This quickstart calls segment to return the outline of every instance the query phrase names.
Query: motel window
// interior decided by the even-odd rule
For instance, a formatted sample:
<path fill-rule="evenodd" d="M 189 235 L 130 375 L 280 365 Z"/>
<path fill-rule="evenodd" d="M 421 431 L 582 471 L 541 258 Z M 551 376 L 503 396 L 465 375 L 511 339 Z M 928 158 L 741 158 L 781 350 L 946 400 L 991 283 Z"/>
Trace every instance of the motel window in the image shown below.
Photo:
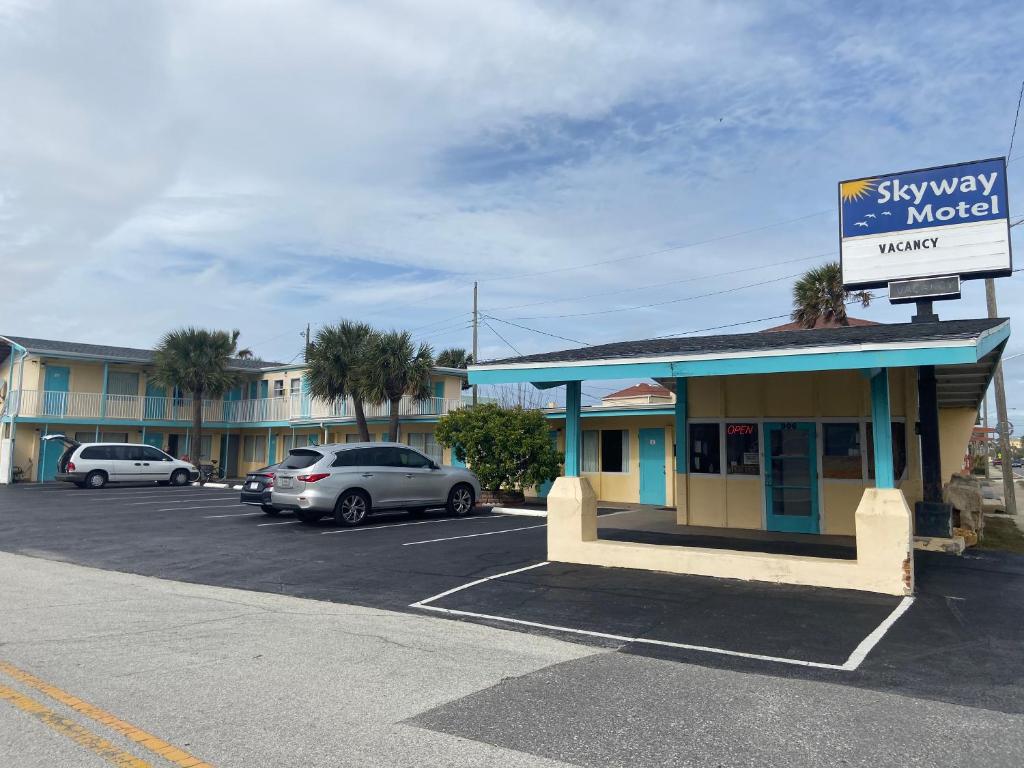
<path fill-rule="evenodd" d="M 689 472 L 697 474 L 719 474 L 721 470 L 720 463 L 721 459 L 720 448 L 720 423 L 691 423 L 689 427 L 689 445 L 690 449 Z"/>
<path fill-rule="evenodd" d="M 279 380 L 273 380 L 273 397 L 279 398 L 284 396 L 284 380 L 283 379 Z"/>
<path fill-rule="evenodd" d="M 897 481 L 901 479 L 906 469 L 907 459 L 906 428 L 903 422 L 891 422 L 894 477 Z M 875 475 L 874 467 L 873 424 L 867 423 L 868 475 L 869 479 L 874 479 Z"/>
<path fill-rule="evenodd" d="M 629 430 L 601 430 L 600 435 L 600 471 L 612 473 L 627 473 L 629 469 Z"/>
<path fill-rule="evenodd" d="M 345 435 L 345 443 L 356 443 L 361 442 L 360 435 L 353 433 L 349 433 Z"/>
<path fill-rule="evenodd" d="M 265 460 L 266 456 L 266 435 L 246 435 L 243 440 L 243 460 L 247 462 L 261 462 Z"/>
<path fill-rule="evenodd" d="M 293 397 L 301 394 L 301 378 L 292 378 L 289 383 L 289 394 Z"/>
<path fill-rule="evenodd" d="M 583 430 L 582 435 L 581 471 L 587 473 L 595 473 L 599 471 L 599 432 L 595 430 Z"/>
<path fill-rule="evenodd" d="M 421 451 L 439 465 L 443 463 L 443 455 L 441 447 L 437 443 L 434 433 L 410 433 L 407 437 L 408 445 Z"/>
<path fill-rule="evenodd" d="M 726 430 L 727 473 L 731 475 L 760 475 L 760 461 L 758 427 L 757 423 L 727 423 Z"/>
<path fill-rule="evenodd" d="M 203 435 L 201 447 L 201 459 L 210 459 L 212 456 L 212 435 Z"/>
<path fill-rule="evenodd" d="M 823 439 L 822 462 L 823 477 L 829 479 L 862 479 L 860 425 L 857 421 L 843 423 L 823 423 L 822 428 Z"/>

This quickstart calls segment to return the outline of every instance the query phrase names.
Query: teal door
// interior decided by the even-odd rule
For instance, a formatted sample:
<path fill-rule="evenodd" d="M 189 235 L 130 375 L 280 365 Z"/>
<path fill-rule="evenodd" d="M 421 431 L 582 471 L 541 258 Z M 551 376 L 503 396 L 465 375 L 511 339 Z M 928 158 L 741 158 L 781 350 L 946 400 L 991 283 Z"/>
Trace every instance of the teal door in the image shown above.
<path fill-rule="evenodd" d="M 765 493 L 767 529 L 771 531 L 806 533 L 818 533 L 820 529 L 815 425 L 810 423 L 789 422 L 765 423 Z"/>
<path fill-rule="evenodd" d="M 270 433 L 268 440 L 268 457 L 267 461 L 268 465 L 272 465 L 276 463 L 277 447 L 277 435 L 274 433 Z"/>
<path fill-rule="evenodd" d="M 664 506 L 666 501 L 665 444 L 665 434 L 663 428 L 646 428 L 639 430 L 639 461 L 640 467 L 639 490 L 639 497 L 640 503 Z"/>
<path fill-rule="evenodd" d="M 269 392 L 269 382 L 266 380 L 261 380 L 259 383 L 259 396 L 262 400 L 268 398 Z"/>
<path fill-rule="evenodd" d="M 68 367 L 47 365 L 44 381 L 44 392 L 43 415 L 62 416 L 66 413 L 69 388 L 70 371 Z"/>
<path fill-rule="evenodd" d="M 166 411 L 166 393 L 165 388 L 147 380 L 146 389 L 145 412 L 145 418 L 151 420 L 159 420 L 167 418 Z"/>
<path fill-rule="evenodd" d="M 148 432 L 144 439 L 144 444 L 163 450 L 163 433 Z"/>
<path fill-rule="evenodd" d="M 60 439 L 50 440 L 42 440 L 41 438 L 40 443 L 39 482 L 53 481 L 57 473 L 59 458 L 67 447 Z"/>
<path fill-rule="evenodd" d="M 541 498 L 546 498 L 554 482 L 549 480 L 538 487 L 538 496 Z M 553 447 L 557 450 L 558 430 L 553 430 L 549 432 L 549 438 Z"/>

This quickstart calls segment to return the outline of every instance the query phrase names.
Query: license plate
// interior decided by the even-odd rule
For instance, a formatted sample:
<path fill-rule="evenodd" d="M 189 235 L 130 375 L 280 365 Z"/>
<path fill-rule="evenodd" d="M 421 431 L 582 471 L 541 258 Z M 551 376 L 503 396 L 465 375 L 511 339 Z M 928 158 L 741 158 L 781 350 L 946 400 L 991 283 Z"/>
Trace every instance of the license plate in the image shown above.
<path fill-rule="evenodd" d="M 279 487 L 284 488 L 288 488 L 292 487 L 292 482 L 291 478 L 279 478 L 277 483 Z"/>
<path fill-rule="evenodd" d="M 250 482 L 248 485 L 249 490 L 258 490 L 259 486 L 259 482 Z"/>

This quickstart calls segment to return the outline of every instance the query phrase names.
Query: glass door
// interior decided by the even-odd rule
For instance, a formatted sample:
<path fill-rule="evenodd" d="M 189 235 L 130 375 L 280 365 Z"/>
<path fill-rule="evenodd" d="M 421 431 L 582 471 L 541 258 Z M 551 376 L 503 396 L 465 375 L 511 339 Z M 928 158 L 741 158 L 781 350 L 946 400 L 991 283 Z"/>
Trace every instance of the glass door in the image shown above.
<path fill-rule="evenodd" d="M 767 508 L 767 530 L 784 532 L 819 533 L 818 486 L 815 431 L 814 423 L 778 422 L 765 424 L 765 496 Z"/>

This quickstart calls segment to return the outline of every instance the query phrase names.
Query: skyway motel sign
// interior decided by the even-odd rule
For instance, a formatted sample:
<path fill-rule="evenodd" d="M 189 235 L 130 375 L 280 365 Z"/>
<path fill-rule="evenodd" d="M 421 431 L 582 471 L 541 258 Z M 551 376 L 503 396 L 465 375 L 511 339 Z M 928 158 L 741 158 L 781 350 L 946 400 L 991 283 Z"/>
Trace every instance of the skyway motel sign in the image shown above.
<path fill-rule="evenodd" d="M 1012 270 L 1005 158 L 992 159 L 845 181 L 839 183 L 840 253 L 844 286 L 851 288 L 882 287 L 895 280 L 952 275 L 966 279 L 1009 275 Z"/>

